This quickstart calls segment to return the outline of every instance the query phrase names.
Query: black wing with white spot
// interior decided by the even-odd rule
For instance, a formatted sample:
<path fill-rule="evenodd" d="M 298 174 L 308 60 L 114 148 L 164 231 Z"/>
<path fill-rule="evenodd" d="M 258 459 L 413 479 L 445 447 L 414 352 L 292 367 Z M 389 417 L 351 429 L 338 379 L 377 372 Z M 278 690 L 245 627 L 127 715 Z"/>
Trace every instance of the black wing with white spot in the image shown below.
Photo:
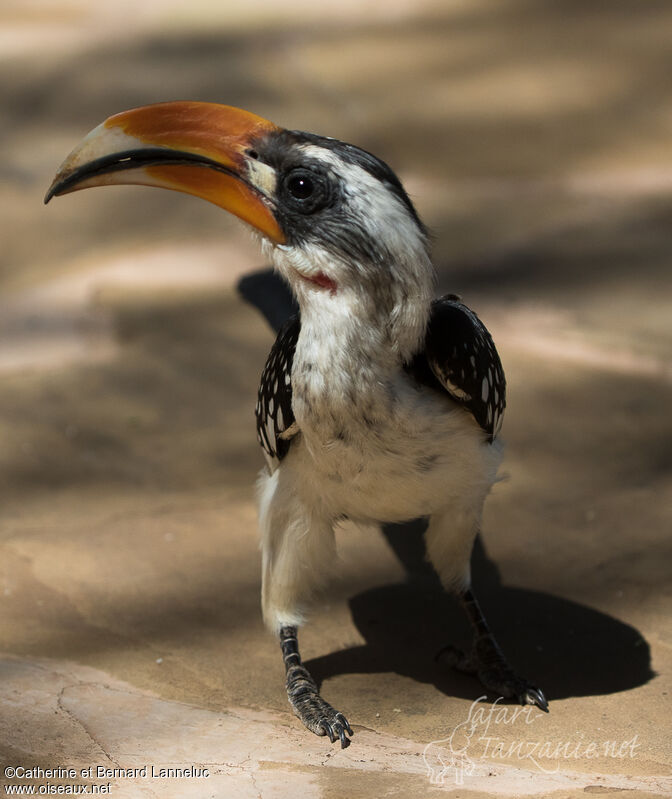
<path fill-rule="evenodd" d="M 300 319 L 298 315 L 289 319 L 281 329 L 267 359 L 261 378 L 256 409 L 257 437 L 268 458 L 281 460 L 287 453 L 293 433 L 290 429 L 295 422 L 292 406 L 292 397 L 291 374 L 294 355 L 300 329 Z"/>
<path fill-rule="evenodd" d="M 425 345 L 425 350 L 411 366 L 420 382 L 438 382 L 450 394 L 451 398 L 468 409 L 492 441 L 500 430 L 506 402 L 505 394 L 506 384 L 504 372 L 496 348 L 488 331 L 477 316 L 454 295 L 446 295 L 433 302 Z"/>

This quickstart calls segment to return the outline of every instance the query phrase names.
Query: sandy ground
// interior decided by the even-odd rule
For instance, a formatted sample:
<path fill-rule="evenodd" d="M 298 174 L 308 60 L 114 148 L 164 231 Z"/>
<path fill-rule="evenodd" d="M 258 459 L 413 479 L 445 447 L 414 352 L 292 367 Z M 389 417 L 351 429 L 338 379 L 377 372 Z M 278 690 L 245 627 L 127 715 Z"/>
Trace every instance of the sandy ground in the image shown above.
<path fill-rule="evenodd" d="M 0 308 L 0 782 L 3 786 L 86 786 L 118 797 L 573 796 L 627 792 L 630 797 L 672 796 L 670 478 L 672 375 L 670 348 L 672 10 L 666 2 L 544 3 L 517 1 L 342 3 L 326 12 L 313 3 L 103 2 L 5 0 L 0 9 L 1 201 Z M 274 334 L 265 316 L 282 317 L 283 303 L 246 232 L 215 207 L 172 193 L 126 187 L 81 193 L 42 207 L 42 197 L 60 161 L 82 135 L 114 111 L 164 99 L 201 99 L 240 105 L 285 125 L 349 139 L 381 155 L 397 169 L 434 233 L 439 288 L 461 293 L 494 333 L 509 378 L 505 473 L 488 503 L 474 568 L 482 602 L 511 659 L 547 692 L 550 715 L 482 701 L 480 685 L 433 662 L 434 655 L 448 640 L 465 641 L 466 625 L 423 562 L 419 528 L 383 531 L 346 525 L 339 532 L 340 565 L 303 635 L 303 654 L 329 701 L 347 714 L 356 729 L 352 746 L 344 752 L 305 732 L 287 709 L 279 648 L 261 626 L 254 480 L 263 462 L 254 437 L 252 414 L 258 377 Z"/>

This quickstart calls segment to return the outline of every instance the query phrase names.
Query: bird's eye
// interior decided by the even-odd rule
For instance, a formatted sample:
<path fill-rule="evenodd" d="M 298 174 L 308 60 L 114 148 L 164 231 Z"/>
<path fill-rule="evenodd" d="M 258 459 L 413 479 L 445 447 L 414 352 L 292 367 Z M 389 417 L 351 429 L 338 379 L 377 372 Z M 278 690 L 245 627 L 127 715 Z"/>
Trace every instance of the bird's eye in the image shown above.
<path fill-rule="evenodd" d="M 315 189 L 313 181 L 310 177 L 301 175 L 299 176 L 292 176 L 287 182 L 287 187 L 290 194 L 297 200 L 305 200 L 311 197 Z"/>
<path fill-rule="evenodd" d="M 320 172 L 304 168 L 295 168 L 288 172 L 282 180 L 282 195 L 286 206 L 292 210 L 304 214 L 311 214 L 327 205 L 329 200 L 329 185 L 327 177 Z"/>

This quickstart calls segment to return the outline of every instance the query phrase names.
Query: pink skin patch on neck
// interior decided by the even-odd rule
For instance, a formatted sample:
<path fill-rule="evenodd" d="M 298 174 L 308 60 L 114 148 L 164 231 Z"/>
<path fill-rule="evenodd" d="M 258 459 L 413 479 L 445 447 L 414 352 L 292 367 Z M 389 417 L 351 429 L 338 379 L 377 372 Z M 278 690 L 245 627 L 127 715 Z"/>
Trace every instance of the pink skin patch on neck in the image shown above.
<path fill-rule="evenodd" d="M 302 273 L 299 273 L 304 280 L 321 288 L 329 290 L 332 295 L 336 293 L 337 289 L 337 285 L 335 281 L 322 272 L 319 272 L 315 275 L 308 276 Z"/>

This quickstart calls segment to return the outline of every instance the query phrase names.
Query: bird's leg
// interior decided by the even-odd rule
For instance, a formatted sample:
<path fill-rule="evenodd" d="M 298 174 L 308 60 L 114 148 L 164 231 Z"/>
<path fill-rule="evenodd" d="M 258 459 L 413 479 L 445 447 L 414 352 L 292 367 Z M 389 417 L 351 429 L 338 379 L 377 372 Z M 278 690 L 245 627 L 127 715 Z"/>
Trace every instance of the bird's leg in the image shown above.
<path fill-rule="evenodd" d="M 335 557 L 333 521 L 315 512 L 315 507 L 305 502 L 294 481 L 299 479 L 291 470 L 279 470 L 273 475 L 260 479 L 260 526 L 262 534 L 263 571 L 262 578 L 262 607 L 267 626 L 278 632 L 285 665 L 287 695 L 294 712 L 308 729 L 320 736 L 327 735 L 333 743 L 339 738 L 343 749 L 350 744 L 345 732 L 352 736 L 352 730 L 346 718 L 321 698 L 316 683 L 301 661 L 297 637 L 297 625 L 314 591 L 323 581 Z"/>
<path fill-rule="evenodd" d="M 517 699 L 521 704 L 530 704 L 538 706 L 542 710 L 548 713 L 548 704 L 543 692 L 529 683 L 527 679 L 518 676 L 512 669 L 489 628 L 482 611 L 471 589 L 465 589 L 459 597 L 473 630 L 472 649 L 468 655 L 450 644 L 439 652 L 437 656 L 459 670 L 477 676 L 484 687 L 504 697 Z"/>
<path fill-rule="evenodd" d="M 285 626 L 280 629 L 280 641 L 286 672 L 286 686 L 288 699 L 296 715 L 310 731 L 320 736 L 327 735 L 332 743 L 339 737 L 343 749 L 351 743 L 346 734 L 353 735 L 353 731 L 344 715 L 336 710 L 320 696 L 317 686 L 312 676 L 302 663 L 298 648 L 297 628 L 293 626 Z"/>

